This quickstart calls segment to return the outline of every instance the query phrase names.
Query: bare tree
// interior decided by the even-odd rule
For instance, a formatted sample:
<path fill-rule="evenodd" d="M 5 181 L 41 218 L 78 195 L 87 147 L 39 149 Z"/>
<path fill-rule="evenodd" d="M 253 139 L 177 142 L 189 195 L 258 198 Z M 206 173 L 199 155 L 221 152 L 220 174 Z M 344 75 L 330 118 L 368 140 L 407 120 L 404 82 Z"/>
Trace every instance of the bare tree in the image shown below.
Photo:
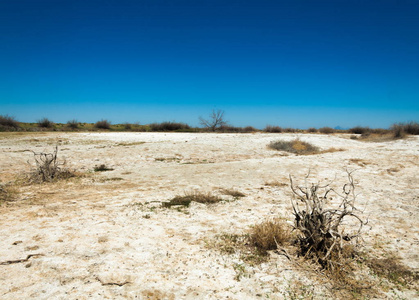
<path fill-rule="evenodd" d="M 201 117 L 199 118 L 200 122 L 200 124 L 206 128 L 212 130 L 210 131 L 214 131 L 219 127 L 227 125 L 227 123 L 224 119 L 224 111 L 220 110 L 213 110 L 208 120 Z"/>
<path fill-rule="evenodd" d="M 355 202 L 356 198 L 354 182 L 352 176 L 352 172 L 347 171 L 348 183 L 345 184 L 341 193 L 339 193 L 330 186 L 331 183 L 323 185 L 317 184 L 307 184 L 309 173 L 306 177 L 304 186 L 296 186 L 290 175 L 291 188 L 296 200 L 292 202 L 295 219 L 295 228 L 299 233 L 299 241 L 302 254 L 316 258 L 320 264 L 324 267 L 333 269 L 338 266 L 344 254 L 344 244 L 359 238 L 363 227 L 369 221 L 360 219 L 359 212 L 355 207 Z M 327 208 L 325 204 L 335 197 L 338 200 L 334 207 Z"/>

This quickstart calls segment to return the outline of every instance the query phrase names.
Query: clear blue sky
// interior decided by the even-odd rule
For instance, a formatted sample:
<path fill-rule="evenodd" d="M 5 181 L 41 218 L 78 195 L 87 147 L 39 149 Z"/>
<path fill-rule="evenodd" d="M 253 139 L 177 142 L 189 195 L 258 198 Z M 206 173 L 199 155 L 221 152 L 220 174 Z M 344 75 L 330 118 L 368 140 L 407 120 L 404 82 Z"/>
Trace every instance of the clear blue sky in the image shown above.
<path fill-rule="evenodd" d="M 245 0 L 189 0 L 0 0 L 0 113 L 13 116 L 20 121 L 33 122 L 45 116 L 58 123 L 74 119 L 84 122 L 93 122 L 105 118 L 115 123 L 177 121 L 197 125 L 199 116 L 205 117 L 214 109 L 224 109 L 226 119 L 233 125 L 263 127 L 267 124 L 292 127 L 355 126 L 387 127 L 395 122 L 419 121 L 419 1 L 353 0 L 291 0 L 287 1 Z"/>

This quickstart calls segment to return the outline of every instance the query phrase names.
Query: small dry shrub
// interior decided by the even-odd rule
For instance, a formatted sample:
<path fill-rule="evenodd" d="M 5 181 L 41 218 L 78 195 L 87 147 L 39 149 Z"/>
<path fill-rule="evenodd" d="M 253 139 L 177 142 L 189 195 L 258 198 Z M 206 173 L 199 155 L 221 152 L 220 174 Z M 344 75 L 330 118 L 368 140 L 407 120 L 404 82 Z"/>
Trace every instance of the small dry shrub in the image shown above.
<path fill-rule="evenodd" d="M 307 132 L 311 133 L 315 133 L 319 130 L 315 129 L 317 128 L 311 127 L 307 129 Z"/>
<path fill-rule="evenodd" d="M 71 129 L 77 129 L 79 126 L 79 122 L 77 120 L 73 119 L 74 120 L 69 120 L 67 123 L 67 127 Z"/>
<path fill-rule="evenodd" d="M 176 196 L 173 198 L 168 202 L 163 202 L 162 205 L 163 207 L 170 208 L 170 207 L 180 205 L 188 207 L 192 201 L 205 204 L 213 204 L 222 201 L 220 197 L 209 194 L 211 193 L 193 192 L 189 192 L 182 196 Z"/>
<path fill-rule="evenodd" d="M 277 126 L 267 125 L 264 130 L 265 132 L 272 133 L 279 133 L 283 132 L 283 129 L 281 127 Z"/>
<path fill-rule="evenodd" d="M 335 132 L 336 130 L 330 127 L 321 127 L 323 128 L 319 128 L 319 132 L 325 134 L 330 134 Z"/>
<path fill-rule="evenodd" d="M 318 262 L 323 268 L 334 271 L 339 269 L 346 258 L 347 250 L 356 245 L 360 237 L 363 226 L 367 224 L 367 221 L 362 220 L 355 206 L 356 195 L 355 192 L 355 186 L 351 172 L 347 171 L 348 181 L 343 187 L 341 192 L 336 192 L 329 184 L 321 185 L 318 183 L 308 183 L 309 174 L 306 175 L 304 186 L 295 185 L 290 175 L 291 188 L 295 199 L 292 202 L 295 219 L 294 226 L 298 233 L 298 242 L 301 254 L 306 257 L 311 258 Z M 336 205 L 329 204 L 336 197 Z"/>
<path fill-rule="evenodd" d="M 29 175 L 29 182 L 39 183 L 46 182 L 50 182 L 56 180 L 63 179 L 67 179 L 75 176 L 75 172 L 74 172 L 63 166 L 67 163 L 64 161 L 58 161 L 58 146 L 56 146 L 54 152 L 50 153 L 38 153 L 31 151 L 34 155 L 35 165 L 35 169 L 32 170 Z"/>
<path fill-rule="evenodd" d="M 276 141 L 272 142 L 267 146 L 270 148 L 275 150 L 284 151 L 301 155 L 314 154 L 319 152 L 319 148 L 307 142 L 302 141 L 298 139 L 295 139 L 291 141 Z"/>
<path fill-rule="evenodd" d="M 357 127 L 350 128 L 348 131 L 349 133 L 358 134 L 367 134 L 371 132 L 371 129 L 369 127 L 355 126 Z"/>
<path fill-rule="evenodd" d="M 151 131 L 176 131 L 189 130 L 191 129 L 189 125 L 185 123 L 171 122 L 163 122 L 161 123 L 154 123 L 150 124 L 150 127 Z"/>
<path fill-rule="evenodd" d="M 111 123 L 107 120 L 101 119 L 103 120 L 98 121 L 95 123 L 95 127 L 98 129 L 110 129 L 111 125 Z"/>
<path fill-rule="evenodd" d="M 44 128 L 52 128 L 54 124 L 52 121 L 47 118 L 46 119 L 45 117 L 37 121 L 39 127 Z"/>
<path fill-rule="evenodd" d="M 269 250 L 274 250 L 281 246 L 289 243 L 291 239 L 291 231 L 287 223 L 280 219 L 277 218 L 272 220 L 266 220 L 254 226 L 251 230 L 249 236 L 249 240 L 251 244 L 257 248 L 263 253 L 265 253 Z"/>
<path fill-rule="evenodd" d="M 0 115 L 0 131 L 2 128 L 6 130 L 15 129 L 15 130 L 19 128 L 19 124 L 18 121 L 15 120 L 15 118 L 7 115 Z"/>

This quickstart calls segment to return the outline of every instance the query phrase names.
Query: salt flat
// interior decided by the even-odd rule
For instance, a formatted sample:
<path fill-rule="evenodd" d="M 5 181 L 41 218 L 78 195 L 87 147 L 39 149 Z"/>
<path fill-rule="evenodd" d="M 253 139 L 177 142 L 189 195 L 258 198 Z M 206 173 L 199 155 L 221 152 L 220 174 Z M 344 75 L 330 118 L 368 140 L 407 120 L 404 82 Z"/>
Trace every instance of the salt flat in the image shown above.
<path fill-rule="evenodd" d="M 291 299 L 291 290 L 306 296 L 304 286 L 316 298 L 332 298 L 328 285 L 319 283 L 315 275 L 298 267 L 284 256 L 273 253 L 268 261 L 256 266 L 245 265 L 238 255 L 227 255 L 210 245 L 222 233 L 246 233 L 251 226 L 269 217 L 280 216 L 293 223 L 289 175 L 301 180 L 310 169 L 312 180 L 334 180 L 334 185 L 341 187 L 345 182 L 345 168 L 352 170 L 357 186 L 357 203 L 370 223 L 365 229 L 363 245 L 368 251 L 379 253 L 393 252 L 399 254 L 402 263 L 414 270 L 419 271 L 419 167 L 419 136 L 379 143 L 373 143 L 350 139 L 348 135 L 289 134 L 133 133 L 56 133 L 0 134 L 0 165 L 2 182 L 14 181 L 28 171 L 33 163 L 33 153 L 26 151 L 49 152 L 58 144 L 60 159 L 66 160 L 66 166 L 77 170 L 83 177 L 43 184 L 19 184 L 17 201 L 0 206 L 0 262 L 25 260 L 21 262 L 0 265 L 0 299 L 7 299 L 255 299 Z M 275 140 L 290 140 L 295 138 L 309 142 L 325 150 L 333 147 L 341 151 L 302 156 L 271 150 L 266 145 Z M 161 208 L 161 203 L 189 191 L 211 192 L 227 200 L 211 205 L 193 203 L 186 209 Z M 377 298 L 400 297 L 410 299 L 418 297 L 417 289 L 382 289 Z M 221 189 L 234 189 L 246 194 L 244 198 L 234 199 L 221 193 Z M 103 164 L 114 170 L 105 172 L 93 172 L 94 167 Z M 273 180 L 284 185 L 269 185 Z M 296 282 L 301 283 L 296 291 Z"/>

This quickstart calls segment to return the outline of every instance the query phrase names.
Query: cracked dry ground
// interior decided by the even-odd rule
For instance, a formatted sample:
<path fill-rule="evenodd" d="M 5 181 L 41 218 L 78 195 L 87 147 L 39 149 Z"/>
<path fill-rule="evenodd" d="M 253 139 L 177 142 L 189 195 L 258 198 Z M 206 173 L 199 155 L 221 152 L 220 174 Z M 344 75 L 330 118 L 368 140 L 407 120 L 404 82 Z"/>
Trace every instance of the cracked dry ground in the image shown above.
<path fill-rule="evenodd" d="M 382 143 L 368 143 L 350 139 L 346 136 L 307 134 L 230 134 L 151 133 L 1 133 L 0 138 L 1 182 L 15 182 L 16 201 L 1 204 L 0 210 L 0 298 L 5 299 L 225 299 L 287 299 L 294 295 L 333 298 L 328 285 L 317 280 L 318 275 L 297 267 L 284 256 L 272 252 L 268 261 L 256 266 L 247 265 L 236 255 L 228 255 L 211 246 L 218 235 L 225 233 L 246 233 L 250 227 L 268 217 L 278 215 L 292 221 L 288 174 L 302 179 L 310 168 L 314 178 L 331 180 L 336 176 L 337 187 L 344 181 L 343 168 L 357 169 L 354 176 L 358 185 L 358 205 L 364 208 L 370 227 L 364 238 L 365 248 L 372 252 L 391 251 L 399 255 L 403 264 L 415 270 L 419 269 L 418 202 L 418 188 L 419 141 L 417 137 Z M 27 162 L 33 163 L 33 154 L 27 150 L 51 152 L 59 144 L 59 158 L 66 159 L 68 167 L 75 169 L 84 176 L 46 184 L 23 184 L 19 178 L 31 169 Z M 344 151 L 298 156 L 268 149 L 267 144 L 278 139 L 289 140 L 297 137 L 324 149 L 335 147 Z M 194 189 L 219 195 L 226 200 L 213 205 L 193 203 L 186 209 L 161 208 L 161 202 Z M 377 298 L 418 298 L 417 288 L 382 288 Z M 236 189 L 247 196 L 236 200 L 221 193 L 221 189 Z M 94 167 L 103 164 L 114 170 L 104 172 L 93 172 Z"/>

